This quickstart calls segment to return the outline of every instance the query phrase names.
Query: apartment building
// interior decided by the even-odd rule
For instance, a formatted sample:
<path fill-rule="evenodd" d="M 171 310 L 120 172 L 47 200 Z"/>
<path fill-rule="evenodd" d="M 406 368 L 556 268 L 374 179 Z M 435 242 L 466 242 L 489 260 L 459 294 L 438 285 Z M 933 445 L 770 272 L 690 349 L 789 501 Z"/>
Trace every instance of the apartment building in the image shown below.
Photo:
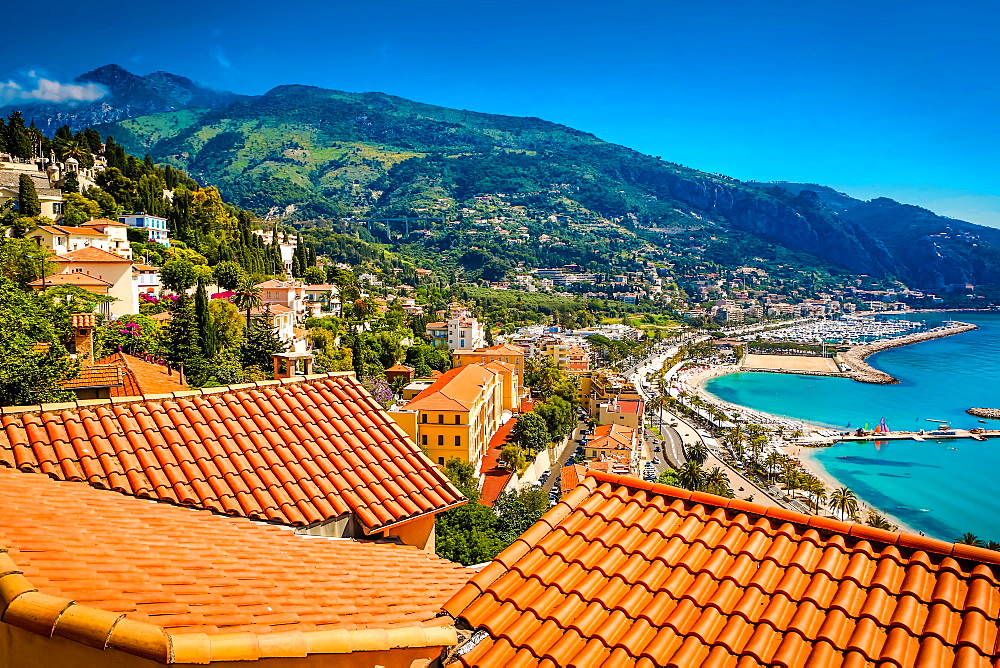
<path fill-rule="evenodd" d="M 512 382 L 514 368 L 490 361 L 488 365 L 470 364 L 451 369 L 428 386 L 425 381 L 416 381 L 424 388 L 411 399 L 393 407 L 389 412 L 411 439 L 425 450 L 433 462 L 443 465 L 451 456 L 474 463 L 477 472 L 490 439 L 503 423 L 505 417 L 504 400 L 504 385 Z M 404 398 L 409 393 L 404 389 Z"/>

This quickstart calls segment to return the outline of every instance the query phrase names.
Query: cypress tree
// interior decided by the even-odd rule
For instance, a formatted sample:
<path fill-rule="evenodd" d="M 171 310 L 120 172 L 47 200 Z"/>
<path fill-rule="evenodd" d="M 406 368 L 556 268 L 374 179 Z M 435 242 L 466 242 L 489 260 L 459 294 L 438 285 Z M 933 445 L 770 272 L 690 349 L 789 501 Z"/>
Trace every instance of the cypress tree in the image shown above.
<path fill-rule="evenodd" d="M 41 205 L 33 181 L 29 175 L 22 173 L 19 177 L 19 186 L 18 209 L 19 215 L 26 217 L 33 217 L 41 215 Z"/>
<path fill-rule="evenodd" d="M 206 359 L 211 359 L 215 354 L 216 345 L 214 328 L 209 311 L 208 303 L 209 303 L 203 279 L 199 280 L 195 297 L 195 314 L 202 353 Z"/>
<path fill-rule="evenodd" d="M 25 160 L 30 160 L 33 156 L 33 149 L 29 134 L 20 111 L 13 111 L 8 118 L 7 127 L 7 138 L 6 142 L 8 151 L 13 157 Z"/>
<path fill-rule="evenodd" d="M 5 153 L 8 151 L 7 146 L 7 126 L 6 122 L 4 118 L 0 117 L 0 153 Z"/>
<path fill-rule="evenodd" d="M 174 368 L 179 368 L 183 365 L 189 384 L 198 384 L 207 368 L 200 344 L 200 334 L 194 302 L 190 296 L 180 294 L 172 310 L 172 318 L 169 323 L 165 334 L 167 358 Z"/>

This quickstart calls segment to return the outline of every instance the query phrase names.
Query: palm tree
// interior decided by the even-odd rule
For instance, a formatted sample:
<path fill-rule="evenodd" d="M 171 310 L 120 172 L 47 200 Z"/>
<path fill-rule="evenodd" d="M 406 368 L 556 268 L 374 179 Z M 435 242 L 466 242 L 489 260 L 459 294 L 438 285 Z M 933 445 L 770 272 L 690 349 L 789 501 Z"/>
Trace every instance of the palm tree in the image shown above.
<path fill-rule="evenodd" d="M 852 515 L 857 512 L 858 506 L 858 502 L 856 494 L 845 486 L 837 489 L 831 493 L 830 498 L 832 508 L 840 513 L 842 519 L 846 519 L 847 515 Z"/>
<path fill-rule="evenodd" d="M 252 310 L 262 305 L 261 291 L 250 277 L 246 276 L 242 278 L 234 291 L 232 298 L 233 303 L 241 310 L 246 311 L 246 326 L 249 331 Z"/>
<path fill-rule="evenodd" d="M 1000 551 L 1000 542 L 991 540 L 986 542 L 987 543 L 983 546 L 987 549 L 996 551 Z"/>
<path fill-rule="evenodd" d="M 723 496 L 730 490 L 728 477 L 724 471 L 719 467 L 714 467 L 704 475 L 703 482 L 703 487 L 712 493 L 718 494 Z"/>
<path fill-rule="evenodd" d="M 706 460 L 708 456 L 708 450 L 704 443 L 700 441 L 698 441 L 686 449 L 686 455 L 689 460 L 694 462 L 700 467 Z"/>
<path fill-rule="evenodd" d="M 764 460 L 764 465 L 766 468 L 769 483 L 773 481 L 774 474 L 776 473 L 778 468 L 782 462 L 782 456 L 777 452 L 772 451 Z"/>
<path fill-rule="evenodd" d="M 970 532 L 966 532 L 960 539 L 954 542 L 961 544 L 979 547 L 984 547 L 986 544 L 974 534 Z"/>
<path fill-rule="evenodd" d="M 873 510 L 870 510 L 867 517 L 866 524 L 869 526 L 889 531 L 894 531 L 898 528 L 887 520 L 887 519 Z"/>
<path fill-rule="evenodd" d="M 678 480 L 682 488 L 694 491 L 699 490 L 702 486 L 704 477 L 704 473 L 699 465 L 693 461 L 687 461 L 678 471 Z"/>

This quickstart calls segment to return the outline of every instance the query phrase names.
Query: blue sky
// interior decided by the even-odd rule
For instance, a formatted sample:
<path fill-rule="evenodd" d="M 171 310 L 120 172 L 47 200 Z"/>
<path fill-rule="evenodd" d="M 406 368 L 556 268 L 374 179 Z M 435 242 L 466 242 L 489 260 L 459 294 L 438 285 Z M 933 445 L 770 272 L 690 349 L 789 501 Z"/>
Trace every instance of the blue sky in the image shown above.
<path fill-rule="evenodd" d="M 28 30 L 8 32 L 0 62 L 0 83 L 12 79 L 26 84 L 29 70 L 64 83 L 83 71 L 114 62 L 140 74 L 163 69 L 216 87 L 254 95 L 284 83 L 301 83 L 352 91 L 381 91 L 434 104 L 504 114 L 536 116 L 586 130 L 606 139 L 697 168 L 749 180 L 786 180 L 825 183 L 866 198 L 881 194 L 1000 228 L 1000 131 L 996 117 L 1000 104 L 998 6 L 984 1 L 744 1 L 688 2 L 434 1 L 367 0 L 363 2 L 197 2 L 183 0 L 146 7 L 146 3 L 94 0 L 55 8 L 60 23 L 86 39 L 71 49 L 63 38 L 54 42 Z"/>

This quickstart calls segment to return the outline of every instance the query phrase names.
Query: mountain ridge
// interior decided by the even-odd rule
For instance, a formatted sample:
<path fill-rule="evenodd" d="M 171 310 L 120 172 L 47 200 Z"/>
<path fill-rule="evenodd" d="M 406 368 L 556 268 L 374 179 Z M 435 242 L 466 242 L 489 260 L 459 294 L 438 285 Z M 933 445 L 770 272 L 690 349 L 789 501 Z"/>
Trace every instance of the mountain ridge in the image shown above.
<path fill-rule="evenodd" d="M 629 148 L 605 142 L 591 133 L 532 117 L 516 117 L 442 107 L 377 92 L 355 93 L 289 83 L 252 97 L 204 90 L 183 77 L 161 73 L 138 77 L 117 66 L 106 66 L 81 76 L 109 81 L 118 104 L 97 127 L 137 155 L 145 154 L 219 187 L 228 198 L 260 215 L 308 226 L 347 230 L 351 220 L 437 216 L 444 220 L 475 207 L 476 194 L 512 193 L 532 199 L 527 209 L 539 221 L 566 219 L 570 223 L 550 228 L 571 239 L 587 237 L 577 229 L 602 224 L 614 237 L 642 239 L 646 250 L 669 243 L 659 230 L 747 234 L 840 265 L 854 273 L 902 280 L 921 288 L 1000 282 L 994 263 L 1000 240 L 971 222 L 947 239 L 935 237 L 943 219 L 898 206 L 863 203 L 824 186 L 743 182 L 648 156 Z M 410 244 L 438 254 L 455 243 L 446 230 L 423 230 L 424 237 L 403 236 L 377 225 L 372 231 L 390 243 Z M 121 104 L 134 91 L 142 91 L 146 106 L 174 106 L 144 114 L 142 105 Z M 911 223 L 921 225 L 921 235 L 883 233 Z"/>

